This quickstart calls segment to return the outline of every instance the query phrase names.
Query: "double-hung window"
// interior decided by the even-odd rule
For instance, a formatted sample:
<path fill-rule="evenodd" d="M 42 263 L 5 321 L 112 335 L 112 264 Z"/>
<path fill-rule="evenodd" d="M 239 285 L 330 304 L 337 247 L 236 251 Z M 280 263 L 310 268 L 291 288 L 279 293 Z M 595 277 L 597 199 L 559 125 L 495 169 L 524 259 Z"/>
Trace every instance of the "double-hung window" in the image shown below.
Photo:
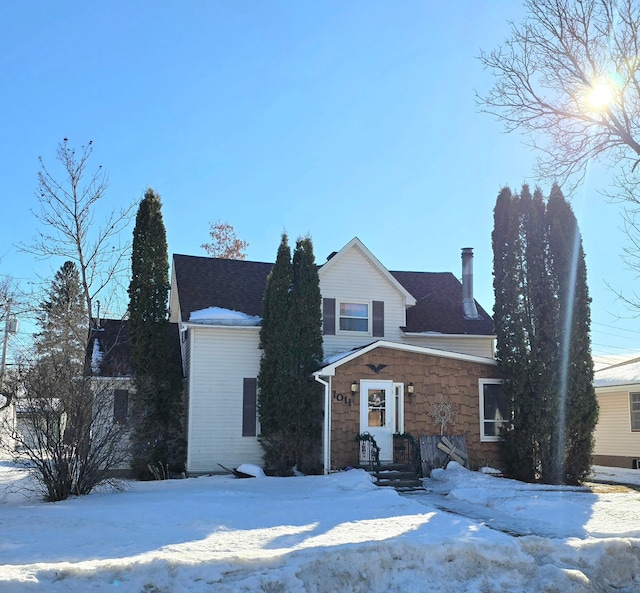
<path fill-rule="evenodd" d="M 640 431 L 640 392 L 636 392 L 634 393 L 630 393 L 630 409 L 631 431 Z"/>
<path fill-rule="evenodd" d="M 498 441 L 500 437 L 500 429 L 508 424 L 508 409 L 506 397 L 503 394 L 501 381 L 498 379 L 479 379 L 480 410 L 481 441 Z"/>
<path fill-rule="evenodd" d="M 369 303 L 361 302 L 347 302 L 339 301 L 339 331 L 344 332 L 357 332 L 366 334 L 370 333 L 370 308 Z"/>
<path fill-rule="evenodd" d="M 351 300 L 347 299 L 342 300 L 331 297 L 324 297 L 322 303 L 323 335 L 334 335 L 341 334 L 349 336 L 364 336 L 385 337 L 385 326 L 384 301 Z"/>

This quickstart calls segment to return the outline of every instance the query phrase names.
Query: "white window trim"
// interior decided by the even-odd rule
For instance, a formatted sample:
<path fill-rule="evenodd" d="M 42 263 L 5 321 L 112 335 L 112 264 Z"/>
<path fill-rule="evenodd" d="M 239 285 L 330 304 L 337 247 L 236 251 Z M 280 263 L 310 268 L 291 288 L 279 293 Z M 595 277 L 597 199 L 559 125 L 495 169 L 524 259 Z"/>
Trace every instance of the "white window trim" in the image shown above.
<path fill-rule="evenodd" d="M 335 312 L 336 326 L 336 335 L 357 336 L 372 336 L 373 328 L 372 329 L 373 319 L 373 315 L 372 311 L 373 305 L 372 301 L 359 299 L 347 298 L 336 298 L 336 308 Z M 367 318 L 367 332 L 362 331 L 344 330 L 340 329 L 340 321 L 341 317 L 340 312 L 340 305 L 344 303 L 347 304 L 366 304 L 368 313 Z"/>
<path fill-rule="evenodd" d="M 629 412 L 630 430 L 632 433 L 636 433 L 640 432 L 640 427 L 634 429 L 633 422 L 633 418 L 632 399 L 634 395 L 640 395 L 640 391 L 630 391 L 628 399 L 629 403 Z"/>
<path fill-rule="evenodd" d="M 404 418 L 405 414 L 404 403 L 405 383 L 393 382 L 393 388 L 394 404 L 397 404 L 396 411 L 395 425 L 397 426 L 400 434 L 404 434 Z M 395 426 L 394 427 L 394 433 L 395 431 Z"/>
<path fill-rule="evenodd" d="M 480 442 L 500 442 L 500 436 L 485 435 L 484 430 L 485 417 L 484 416 L 484 385 L 491 384 L 502 384 L 502 380 L 493 378 L 482 378 L 478 380 L 479 394 L 479 422 Z"/>

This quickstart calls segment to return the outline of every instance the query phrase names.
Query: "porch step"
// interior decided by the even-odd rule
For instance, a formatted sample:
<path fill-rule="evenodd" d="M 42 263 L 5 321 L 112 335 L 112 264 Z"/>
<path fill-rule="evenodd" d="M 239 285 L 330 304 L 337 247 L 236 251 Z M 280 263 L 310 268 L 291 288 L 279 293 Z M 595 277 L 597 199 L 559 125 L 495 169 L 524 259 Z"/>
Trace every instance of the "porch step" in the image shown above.
<path fill-rule="evenodd" d="M 404 492 L 420 490 L 424 490 L 422 482 L 419 478 L 413 466 L 401 464 L 381 465 L 376 484 L 381 487 L 391 487 L 400 492 Z M 375 478 L 375 472 L 372 473 Z"/>

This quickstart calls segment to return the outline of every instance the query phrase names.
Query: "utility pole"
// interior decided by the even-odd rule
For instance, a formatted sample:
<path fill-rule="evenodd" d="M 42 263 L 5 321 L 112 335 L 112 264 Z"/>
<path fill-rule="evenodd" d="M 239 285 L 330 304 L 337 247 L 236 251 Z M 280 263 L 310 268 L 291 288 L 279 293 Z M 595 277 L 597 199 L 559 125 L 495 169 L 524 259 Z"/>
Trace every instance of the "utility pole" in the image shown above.
<path fill-rule="evenodd" d="M 5 325 L 3 343 L 1 360 L 0 361 L 0 394 L 2 390 L 4 379 L 6 360 L 6 356 L 9 334 L 10 333 L 17 333 L 17 320 L 11 317 L 11 301 L 9 298 L 6 308 Z"/>

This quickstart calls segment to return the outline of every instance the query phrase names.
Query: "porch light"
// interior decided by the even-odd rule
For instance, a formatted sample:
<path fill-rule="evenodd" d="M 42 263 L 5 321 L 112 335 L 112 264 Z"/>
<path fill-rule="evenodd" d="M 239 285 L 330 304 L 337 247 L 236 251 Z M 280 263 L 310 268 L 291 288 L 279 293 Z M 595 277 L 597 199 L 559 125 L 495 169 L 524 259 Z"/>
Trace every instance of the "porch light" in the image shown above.
<path fill-rule="evenodd" d="M 414 395 L 414 386 L 412 382 L 410 382 L 407 386 L 407 392 L 410 398 L 411 397 Z"/>
<path fill-rule="evenodd" d="M 353 381 L 351 385 L 351 391 L 352 393 L 356 393 L 358 390 L 358 383 L 355 381 Z"/>

